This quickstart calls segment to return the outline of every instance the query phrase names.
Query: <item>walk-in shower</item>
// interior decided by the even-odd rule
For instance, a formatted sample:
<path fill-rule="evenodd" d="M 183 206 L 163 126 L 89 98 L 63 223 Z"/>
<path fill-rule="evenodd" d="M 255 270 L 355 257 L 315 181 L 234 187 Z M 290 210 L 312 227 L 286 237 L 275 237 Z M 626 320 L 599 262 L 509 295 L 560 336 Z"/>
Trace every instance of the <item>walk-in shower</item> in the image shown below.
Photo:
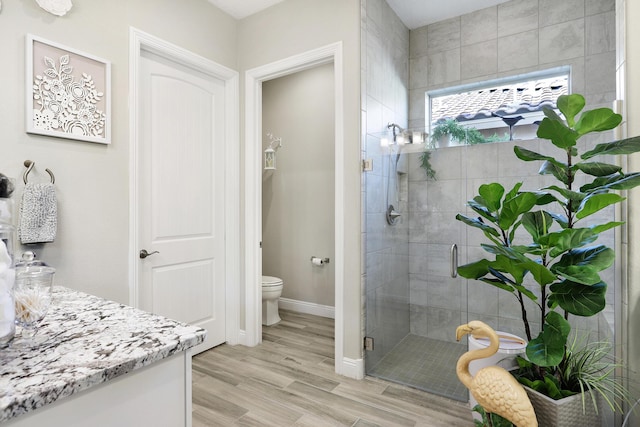
<path fill-rule="evenodd" d="M 363 221 L 365 328 L 365 373 L 463 401 L 467 400 L 467 392 L 455 375 L 455 362 L 467 346 L 455 340 L 455 327 L 474 319 L 481 320 L 501 331 L 525 337 L 518 305 L 509 300 L 512 296 L 488 284 L 451 276 L 451 246 L 457 244 L 459 265 L 481 258 L 483 235 L 476 229 L 471 229 L 455 219 L 458 213 L 473 215 L 465 203 L 476 196 L 480 184 L 499 181 L 507 189 L 523 181 L 522 191 L 543 188 L 545 180 L 538 173 L 539 164 L 518 162 L 512 150 L 516 144 L 540 153 L 540 143 L 537 139 L 522 140 L 521 123 L 500 128 L 508 141 L 488 144 L 453 146 L 434 150 L 429 159 L 438 179 L 431 179 L 421 165 L 422 144 L 397 145 L 397 136 L 409 130 L 427 130 L 428 103 L 425 95 L 436 90 L 523 73 L 522 66 L 497 51 L 496 42 L 520 36 L 520 28 L 509 19 L 502 20 L 496 6 L 409 31 L 384 0 L 362 0 L 362 65 L 363 87 L 362 104 L 363 134 L 362 157 L 369 166 L 363 173 Z M 584 93 L 585 76 L 599 81 L 594 69 L 584 68 L 588 58 L 585 54 L 567 59 L 560 57 L 553 64 L 566 65 L 578 74 L 570 82 L 571 91 Z M 520 2 L 506 2 L 502 10 L 510 13 L 525 8 L 535 8 L 537 18 L 530 23 L 536 28 L 556 16 L 555 6 L 546 11 Z M 611 286 L 607 300 L 613 302 L 605 311 L 606 318 L 591 319 L 580 327 L 611 331 L 615 287 Z M 610 102 L 615 90 L 615 77 L 603 73 L 601 78 L 612 82 L 612 91 L 595 94 L 596 102 Z M 525 69 L 544 71 L 550 65 L 537 59 Z M 605 281 L 619 284 L 618 270 L 612 269 Z M 396 133 L 396 144 L 384 144 L 382 136 Z M 473 60 L 475 52 L 484 58 L 492 54 L 495 61 Z M 610 55 L 607 70 L 614 70 L 615 55 Z M 392 225 L 387 219 L 390 212 L 399 213 Z M 530 49 L 527 45 L 519 45 L 515 55 Z M 509 29 L 509 35 L 500 35 L 495 28 Z M 546 40 L 535 38 L 529 45 L 537 46 Z M 493 43 L 474 45 L 490 36 Z M 501 70 L 486 68 L 497 63 Z M 538 58 L 537 51 L 526 60 Z M 484 25 L 493 18 L 494 26 Z M 605 33 L 616 34 L 611 27 Z"/>

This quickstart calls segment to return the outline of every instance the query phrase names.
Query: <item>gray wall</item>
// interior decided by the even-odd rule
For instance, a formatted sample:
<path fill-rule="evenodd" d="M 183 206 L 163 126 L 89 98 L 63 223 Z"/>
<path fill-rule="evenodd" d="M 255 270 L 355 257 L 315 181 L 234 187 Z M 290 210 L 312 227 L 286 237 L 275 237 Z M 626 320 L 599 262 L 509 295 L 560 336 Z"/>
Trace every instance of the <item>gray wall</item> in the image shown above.
<path fill-rule="evenodd" d="M 262 203 L 263 259 L 263 274 L 282 278 L 284 282 L 282 297 L 298 301 L 332 307 L 334 303 L 335 252 L 334 247 L 334 179 L 335 169 L 334 152 L 334 103 L 333 64 L 328 64 L 265 82 L 263 86 L 263 133 L 270 132 L 276 137 L 281 137 L 283 147 L 277 151 L 277 171 L 263 171 Z M 327 257 L 334 261 L 322 266 L 314 266 L 310 261 L 311 256 Z M 270 141 L 265 135 L 263 139 L 263 149 L 267 148 Z"/>
<path fill-rule="evenodd" d="M 408 183 L 406 174 L 396 174 L 394 164 L 398 150 L 380 147 L 380 135 L 391 122 L 407 128 L 408 100 L 408 50 L 409 32 L 384 0 L 364 0 L 363 4 L 363 58 L 362 62 L 363 96 L 362 113 L 366 121 L 366 135 L 362 157 L 373 160 L 373 170 L 363 173 L 364 224 L 363 233 L 365 260 L 366 334 L 375 338 L 375 350 L 366 353 L 366 367 L 371 368 L 409 332 L 409 264 L 407 199 Z M 386 223 L 387 189 L 389 193 L 389 200 L 403 216 L 396 225 L 391 226 Z M 400 190 L 396 196 L 396 179 Z"/>
<path fill-rule="evenodd" d="M 200 0 L 171 1 L 167 0 L 132 0 L 105 2 L 76 2 L 72 10 L 64 17 L 56 17 L 39 8 L 35 1 L 3 2 L 0 14 L 0 54 L 5 63 L 0 84 L 3 101 L 0 105 L 0 172 L 16 179 L 18 186 L 22 185 L 23 162 L 28 158 L 37 164 L 29 177 L 36 182 L 49 180 L 44 168 L 49 168 L 55 174 L 59 208 L 58 237 L 54 243 L 27 248 L 36 251 L 39 257 L 57 269 L 56 280 L 58 284 L 124 303 L 129 301 L 129 264 L 137 261 L 128 257 L 129 233 L 129 26 L 135 27 L 234 69 L 237 63 L 236 34 L 237 22 L 207 2 Z M 25 37 L 28 33 L 110 60 L 112 64 L 112 144 L 104 145 L 43 136 L 25 134 Z M 18 187 L 15 198 L 22 193 Z"/>
<path fill-rule="evenodd" d="M 243 75 L 246 70 L 342 40 L 344 56 L 344 99 L 345 147 L 344 152 L 346 181 L 344 201 L 347 208 L 342 221 L 347 234 L 344 253 L 357 258 L 360 253 L 360 211 L 359 76 L 360 10 L 358 0 L 288 0 L 239 22 L 204 0 L 184 0 L 179 2 L 164 0 L 120 0 L 111 2 L 77 4 L 67 16 L 58 18 L 39 8 L 35 2 L 4 2 L 0 16 L 0 52 L 8 65 L 3 74 L 0 130 L 2 151 L 0 171 L 20 181 L 25 158 L 37 162 L 33 179 L 49 179 L 43 169 L 49 167 L 56 175 L 60 208 L 59 236 L 55 243 L 36 249 L 38 255 L 58 269 L 57 283 L 125 303 L 129 300 L 128 273 L 130 263 L 136 261 L 128 257 L 129 193 L 129 121 L 128 117 L 129 27 L 133 26 L 238 71 L 240 75 L 240 111 L 243 112 Z M 112 61 L 112 93 L 113 143 L 109 146 L 24 134 L 24 58 L 26 33 L 31 33 Z M 345 354 L 354 360 L 361 357 L 361 322 L 360 263 L 352 262 L 345 265 L 344 279 L 345 287 Z M 241 314 L 244 315 L 244 296 L 240 295 Z M 240 131 L 242 139 L 243 124 L 241 115 Z"/>
<path fill-rule="evenodd" d="M 425 91 L 570 64 L 572 92 L 585 94 L 588 109 L 603 106 L 610 107 L 615 97 L 615 22 L 614 1 L 572 1 L 566 2 L 514 0 L 500 5 L 412 30 L 410 41 L 410 124 L 415 127 L 425 126 Z M 451 341 L 455 339 L 450 328 L 473 318 L 480 319 L 501 330 L 524 336 L 520 315 L 514 298 L 484 283 L 475 281 L 467 283 L 449 277 L 449 247 L 454 243 L 459 244 L 460 264 L 482 257 L 482 233 L 469 229 L 454 219 L 458 212 L 472 213 L 465 206 L 467 200 L 475 196 L 481 184 L 496 181 L 509 190 L 517 181 L 524 181 L 524 189 L 538 189 L 552 182 L 536 174 L 540 164 L 520 162 L 513 153 L 513 144 L 552 154 L 545 142 L 534 140 L 440 149 L 433 152 L 432 163 L 437 173 L 437 181 L 427 181 L 423 172 L 418 166 L 417 155 L 412 155 L 409 182 L 410 217 L 411 329 L 413 333 Z M 608 313 L 613 313 L 615 271 L 611 268 L 604 279 L 610 284 Z M 586 146 L 613 139 L 611 131 L 585 141 Z M 594 324 L 579 318 L 576 322 L 580 329 L 598 328 L 597 319 Z M 605 236 L 603 243 L 614 246 L 613 232 Z M 602 215 L 611 218 L 614 211 L 609 210 Z M 534 336 L 539 325 L 534 318 Z"/>

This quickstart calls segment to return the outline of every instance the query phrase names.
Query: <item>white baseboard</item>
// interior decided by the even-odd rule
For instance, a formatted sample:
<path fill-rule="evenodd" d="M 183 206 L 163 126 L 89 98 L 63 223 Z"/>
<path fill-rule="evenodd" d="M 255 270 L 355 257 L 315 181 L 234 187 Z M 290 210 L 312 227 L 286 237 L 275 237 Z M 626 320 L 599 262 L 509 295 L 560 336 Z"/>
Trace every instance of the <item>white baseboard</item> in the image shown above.
<path fill-rule="evenodd" d="M 238 334 L 238 344 L 242 345 L 247 346 L 247 341 L 246 330 L 242 329 L 241 329 Z"/>
<path fill-rule="evenodd" d="M 351 378 L 355 379 L 360 380 L 364 378 L 364 359 L 352 359 L 343 357 L 341 366 L 336 366 L 338 374 Z"/>
<path fill-rule="evenodd" d="M 320 305 L 318 304 L 284 298 L 281 297 L 279 300 L 279 308 L 298 312 L 302 313 L 309 314 L 335 319 L 335 308 L 331 306 Z"/>

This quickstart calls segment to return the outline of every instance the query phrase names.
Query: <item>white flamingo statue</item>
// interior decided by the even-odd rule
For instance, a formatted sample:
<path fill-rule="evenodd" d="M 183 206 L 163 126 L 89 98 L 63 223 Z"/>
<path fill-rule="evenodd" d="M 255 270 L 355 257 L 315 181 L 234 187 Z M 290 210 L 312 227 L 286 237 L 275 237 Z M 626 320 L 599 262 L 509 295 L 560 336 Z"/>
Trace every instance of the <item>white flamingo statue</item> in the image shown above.
<path fill-rule="evenodd" d="M 475 337 L 481 337 L 488 338 L 490 343 L 486 348 L 469 351 L 463 354 L 458 360 L 456 368 L 457 375 L 460 380 L 469 390 L 486 412 L 497 414 L 510 421 L 518 427 L 537 427 L 538 425 L 534 410 L 524 389 L 511 374 L 501 367 L 495 366 L 488 366 L 480 369 L 473 378 L 469 371 L 469 365 L 471 361 L 492 356 L 499 350 L 499 337 L 493 329 L 481 321 L 472 321 L 467 324 L 459 326 L 456 330 L 456 337 L 459 341 L 464 335 L 470 334 Z"/>

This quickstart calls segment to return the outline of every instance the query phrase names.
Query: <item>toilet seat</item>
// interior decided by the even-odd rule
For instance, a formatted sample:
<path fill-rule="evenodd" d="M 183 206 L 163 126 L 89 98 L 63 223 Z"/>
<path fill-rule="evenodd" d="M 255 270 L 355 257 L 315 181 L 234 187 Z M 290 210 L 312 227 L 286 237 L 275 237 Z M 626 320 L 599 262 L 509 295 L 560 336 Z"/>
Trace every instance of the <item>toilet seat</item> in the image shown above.
<path fill-rule="evenodd" d="M 271 276 L 262 276 L 262 286 L 265 287 L 270 287 L 279 286 L 283 284 L 283 280 L 279 278 Z"/>

